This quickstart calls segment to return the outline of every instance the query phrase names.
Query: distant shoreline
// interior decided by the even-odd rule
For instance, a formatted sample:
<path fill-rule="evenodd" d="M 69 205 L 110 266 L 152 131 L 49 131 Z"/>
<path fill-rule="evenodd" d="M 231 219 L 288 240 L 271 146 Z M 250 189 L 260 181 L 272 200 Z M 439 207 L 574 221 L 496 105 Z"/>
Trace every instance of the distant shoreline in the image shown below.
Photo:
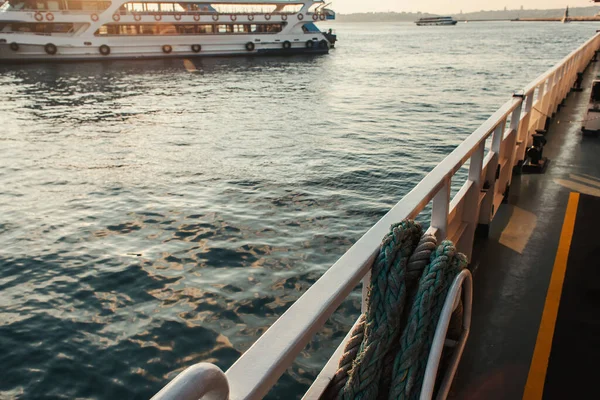
<path fill-rule="evenodd" d="M 479 21 L 483 22 L 502 21 L 558 21 L 563 19 L 565 8 L 561 9 L 537 10 L 508 10 L 486 11 L 458 14 L 443 15 L 446 16 L 451 16 L 459 21 Z M 337 19 L 341 22 L 413 22 L 421 18 L 441 16 L 440 14 L 423 13 L 387 12 L 379 13 L 353 13 L 349 14 L 337 13 Z M 590 22 L 600 21 L 600 6 L 592 6 L 588 7 L 580 7 L 570 8 L 571 21 L 578 22 Z"/>

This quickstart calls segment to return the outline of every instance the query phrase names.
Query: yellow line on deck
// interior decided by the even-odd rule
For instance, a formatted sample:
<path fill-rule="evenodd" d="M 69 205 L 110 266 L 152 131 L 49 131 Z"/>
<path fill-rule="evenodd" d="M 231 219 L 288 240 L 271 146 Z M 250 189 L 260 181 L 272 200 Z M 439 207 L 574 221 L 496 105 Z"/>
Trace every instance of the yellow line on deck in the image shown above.
<path fill-rule="evenodd" d="M 555 327 L 562 291 L 570 248 L 572 240 L 580 194 L 572 192 L 569 199 L 562 229 L 558 248 L 551 278 L 532 360 L 524 393 L 523 400 L 538 400 L 542 399 L 544 386 Z"/>

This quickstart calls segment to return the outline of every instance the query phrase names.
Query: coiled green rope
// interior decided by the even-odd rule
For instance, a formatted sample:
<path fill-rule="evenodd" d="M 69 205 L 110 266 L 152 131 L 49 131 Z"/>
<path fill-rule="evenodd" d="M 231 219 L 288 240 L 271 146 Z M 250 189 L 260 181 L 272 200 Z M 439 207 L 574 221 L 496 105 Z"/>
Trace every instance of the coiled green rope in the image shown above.
<path fill-rule="evenodd" d="M 421 237 L 422 227 L 413 221 L 406 220 L 391 227 L 391 231 L 384 239 L 373 267 L 367 303 L 367 312 L 362 315 L 347 344 L 339 364 L 339 369 L 320 399 L 342 399 L 346 400 L 387 398 L 394 399 L 411 399 L 419 396 L 428 356 L 439 317 L 449 288 L 454 278 L 467 263 L 466 258 L 458 253 L 450 242 L 444 242 L 436 248 L 435 238 L 429 234 Z"/>
<path fill-rule="evenodd" d="M 340 396 L 346 400 L 373 399 L 377 397 L 384 358 L 395 338 L 399 335 L 400 321 L 405 304 L 406 294 L 405 280 L 407 263 L 417 245 L 422 234 L 422 227 L 413 221 L 406 220 L 394 226 L 383 242 L 378 256 L 372 269 L 371 286 L 369 290 L 365 320 L 365 336 L 357 355 L 347 381 Z"/>
<path fill-rule="evenodd" d="M 453 244 L 449 241 L 444 241 L 431 256 L 431 262 L 425 269 L 419 283 L 419 287 L 405 328 L 400 341 L 400 349 L 393 363 L 392 381 L 389 394 L 389 399 L 415 399 L 419 397 L 428 358 L 438 321 L 449 289 L 453 280 L 459 272 L 467 266 L 467 260 L 465 256 L 457 252 Z"/>

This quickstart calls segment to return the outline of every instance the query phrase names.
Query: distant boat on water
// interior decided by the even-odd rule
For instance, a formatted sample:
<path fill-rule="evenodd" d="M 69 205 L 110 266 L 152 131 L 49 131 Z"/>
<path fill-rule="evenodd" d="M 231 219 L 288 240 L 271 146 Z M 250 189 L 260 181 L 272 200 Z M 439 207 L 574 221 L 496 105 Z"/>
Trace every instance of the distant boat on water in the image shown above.
<path fill-rule="evenodd" d="M 451 17 L 432 17 L 428 18 L 422 18 L 415 22 L 418 26 L 429 26 L 433 25 L 438 26 L 452 26 L 457 24 L 457 21 L 455 20 Z"/>

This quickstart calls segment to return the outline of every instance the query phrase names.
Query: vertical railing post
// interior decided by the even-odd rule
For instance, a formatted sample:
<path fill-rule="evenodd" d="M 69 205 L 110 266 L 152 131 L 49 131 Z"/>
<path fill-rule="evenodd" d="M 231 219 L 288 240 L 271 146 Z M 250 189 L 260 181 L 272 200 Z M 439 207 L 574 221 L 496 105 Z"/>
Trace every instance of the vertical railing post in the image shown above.
<path fill-rule="evenodd" d="M 562 101 L 561 95 L 561 91 L 562 92 L 560 83 L 562 79 L 565 65 L 561 65 L 558 69 L 557 74 L 556 72 L 555 78 L 551 108 L 551 113 L 548 114 L 553 116 L 557 112 L 559 103 Z"/>
<path fill-rule="evenodd" d="M 451 185 L 450 178 L 446 178 L 443 185 L 433 199 L 432 210 L 431 225 L 436 231 L 436 237 L 439 242 L 446 239 L 448 234 L 448 218 L 450 202 L 450 193 Z"/>
<path fill-rule="evenodd" d="M 565 85 L 565 90 L 564 97 L 567 97 L 571 90 L 575 81 L 574 68 L 574 58 L 572 57 L 569 61 L 568 69 L 567 74 Z"/>
<path fill-rule="evenodd" d="M 533 107 L 536 112 L 538 116 L 538 119 L 534 120 L 535 125 L 533 126 L 533 130 L 542 129 L 545 123 L 545 117 L 543 114 L 543 109 L 542 105 L 546 87 L 547 80 L 546 80 L 539 84 L 538 90 L 537 99 Z M 531 143 L 526 144 L 529 146 Z"/>
<path fill-rule="evenodd" d="M 580 72 L 580 73 L 584 71 L 584 55 L 580 52 L 578 55 L 578 72 Z"/>
<path fill-rule="evenodd" d="M 572 59 L 569 59 L 566 64 L 565 67 L 565 72 L 561 82 L 561 103 L 565 100 L 568 95 L 569 91 L 569 88 L 571 72 Z"/>
<path fill-rule="evenodd" d="M 479 219 L 480 209 L 480 199 L 482 183 L 482 169 L 485 150 L 485 141 L 482 141 L 470 158 L 469 173 L 468 180 L 472 182 L 471 188 L 466 196 L 463 214 L 463 220 L 467 225 L 463 237 L 460 242 L 459 250 L 467 256 L 469 261 L 472 259 L 473 244 L 476 230 Z"/>
<path fill-rule="evenodd" d="M 553 89 L 554 80 L 556 75 L 556 71 L 548 78 L 546 82 L 546 86 L 544 96 L 542 99 L 541 106 L 537 108 L 539 108 L 542 113 L 541 123 L 539 124 L 537 129 L 545 130 L 549 117 L 551 117 L 550 113 L 550 109 Z"/>
<path fill-rule="evenodd" d="M 530 128 L 530 124 L 532 113 L 532 106 L 534 97 L 535 89 L 532 89 L 530 92 L 525 94 L 525 106 L 522 112 L 523 116 L 519 126 L 518 141 L 518 146 L 516 160 L 514 166 L 518 163 L 519 164 L 525 161 L 526 150 L 528 145 Z"/>
<path fill-rule="evenodd" d="M 509 159 L 507 164 L 505 168 L 508 170 L 505 173 L 507 177 L 507 185 L 510 186 L 512 182 L 512 169 L 515 164 L 517 155 L 517 151 L 519 150 L 519 145 L 517 145 L 518 137 L 519 133 L 519 129 L 521 125 L 521 112 L 523 104 L 523 98 L 511 115 L 510 132 L 511 132 L 506 144 L 506 148 L 509 153 Z"/>
<path fill-rule="evenodd" d="M 483 225 L 485 228 L 485 235 L 486 237 L 494 212 L 494 197 L 496 190 L 496 186 L 497 172 L 499 164 L 499 156 L 505 124 L 505 120 L 496 126 L 493 132 L 491 151 L 492 156 L 487 166 L 485 178 L 485 182 L 487 185 L 485 196 L 482 203 L 479 218 L 479 225 Z"/>

